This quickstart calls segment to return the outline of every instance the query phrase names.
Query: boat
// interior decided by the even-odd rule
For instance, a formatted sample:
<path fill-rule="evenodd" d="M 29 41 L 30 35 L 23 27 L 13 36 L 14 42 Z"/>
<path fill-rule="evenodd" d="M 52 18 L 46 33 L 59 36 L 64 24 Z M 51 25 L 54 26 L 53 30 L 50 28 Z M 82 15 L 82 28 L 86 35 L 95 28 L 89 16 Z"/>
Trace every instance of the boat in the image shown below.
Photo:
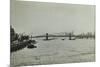
<path fill-rule="evenodd" d="M 34 44 L 30 44 L 26 47 L 29 48 L 36 48 L 37 46 L 32 45 Z"/>

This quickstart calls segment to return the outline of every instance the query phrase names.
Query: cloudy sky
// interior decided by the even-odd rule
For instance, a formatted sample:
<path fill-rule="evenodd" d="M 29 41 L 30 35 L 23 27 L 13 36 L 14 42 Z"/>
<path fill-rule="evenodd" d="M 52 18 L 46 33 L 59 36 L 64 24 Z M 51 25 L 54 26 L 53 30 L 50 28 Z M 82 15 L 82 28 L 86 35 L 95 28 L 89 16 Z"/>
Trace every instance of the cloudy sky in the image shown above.
<path fill-rule="evenodd" d="M 68 32 L 74 31 L 75 33 L 90 32 L 94 32 L 95 20 L 95 6 L 91 5 L 82 5 L 66 4 L 50 3 L 37 2 L 29 1 L 30 2 L 26 1 L 12 1 L 11 4 L 11 24 L 13 28 L 14 26 L 15 31 L 18 33 L 26 32 L 27 33 L 32 33 L 32 32 L 36 34 L 41 33 L 47 33 L 45 32 L 51 33 Z"/>

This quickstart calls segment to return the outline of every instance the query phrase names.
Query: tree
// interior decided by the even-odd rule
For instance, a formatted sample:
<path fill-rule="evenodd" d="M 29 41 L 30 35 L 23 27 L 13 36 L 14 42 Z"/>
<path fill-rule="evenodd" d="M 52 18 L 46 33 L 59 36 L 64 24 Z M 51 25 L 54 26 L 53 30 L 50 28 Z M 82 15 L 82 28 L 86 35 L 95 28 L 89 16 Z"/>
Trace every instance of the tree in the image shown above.
<path fill-rule="evenodd" d="M 13 29 L 11 25 L 10 28 L 10 41 L 11 43 L 16 40 L 18 39 L 18 35 L 19 34 L 15 33 L 14 27 Z"/>

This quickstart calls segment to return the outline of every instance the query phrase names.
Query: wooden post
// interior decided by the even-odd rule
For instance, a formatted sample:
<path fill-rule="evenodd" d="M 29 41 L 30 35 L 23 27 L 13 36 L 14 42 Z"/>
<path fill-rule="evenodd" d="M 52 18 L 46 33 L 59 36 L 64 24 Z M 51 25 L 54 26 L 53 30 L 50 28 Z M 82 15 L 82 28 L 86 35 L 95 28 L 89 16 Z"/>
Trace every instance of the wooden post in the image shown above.
<path fill-rule="evenodd" d="M 46 40 L 48 40 L 48 33 L 46 33 Z"/>

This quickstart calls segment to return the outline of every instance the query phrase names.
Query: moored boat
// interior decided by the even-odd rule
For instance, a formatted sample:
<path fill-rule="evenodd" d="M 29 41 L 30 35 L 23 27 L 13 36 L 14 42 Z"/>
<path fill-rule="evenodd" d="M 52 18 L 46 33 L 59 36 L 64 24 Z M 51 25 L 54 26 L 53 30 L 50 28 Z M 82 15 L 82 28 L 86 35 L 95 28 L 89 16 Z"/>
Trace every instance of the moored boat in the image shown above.
<path fill-rule="evenodd" d="M 26 47 L 29 48 L 35 48 L 37 47 L 32 44 L 30 44 Z"/>

